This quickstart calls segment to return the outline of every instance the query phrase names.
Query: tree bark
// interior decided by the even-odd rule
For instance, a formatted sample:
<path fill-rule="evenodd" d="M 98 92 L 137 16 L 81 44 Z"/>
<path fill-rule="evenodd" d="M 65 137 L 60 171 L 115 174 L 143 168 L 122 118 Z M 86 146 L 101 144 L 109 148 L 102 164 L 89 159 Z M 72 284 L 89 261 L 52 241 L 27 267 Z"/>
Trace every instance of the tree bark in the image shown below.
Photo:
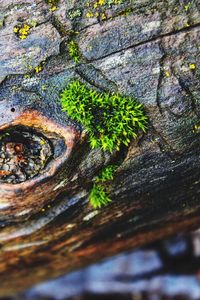
<path fill-rule="evenodd" d="M 60 1 L 55 10 L 44 1 L 0 0 L 0 66 L 1 70 L 0 101 L 0 127 L 1 133 L 13 128 L 35 130 L 47 139 L 54 149 L 54 153 L 48 166 L 41 174 L 18 185 L 0 181 L 0 218 L 1 222 L 0 237 L 1 244 L 0 265 L 0 292 L 2 296 L 13 294 L 41 281 L 66 273 L 120 252 L 134 248 L 181 231 L 198 228 L 200 219 L 199 213 L 200 173 L 199 151 L 200 145 L 200 107 L 198 59 L 199 55 L 199 20 L 198 1 L 193 1 L 189 5 L 184 2 L 168 1 L 125 1 L 120 4 L 106 5 L 87 5 L 87 1 Z M 71 120 L 62 112 L 59 100 L 59 94 L 71 80 L 75 78 L 87 83 L 89 87 L 102 91 L 116 92 L 133 97 L 143 104 L 149 119 L 148 132 L 130 143 L 129 147 L 112 154 L 98 150 L 90 150 L 86 136 L 80 125 Z M 107 207 L 95 211 L 88 203 L 88 196 L 94 178 L 103 166 L 114 162 L 120 163 L 113 181 L 109 182 L 110 195 L 113 200 Z M 69 43 L 72 39 L 78 44 L 81 55 L 80 62 L 76 63 L 69 56 Z M 30 29 L 25 39 L 22 39 L 12 30 L 29 23 Z"/>

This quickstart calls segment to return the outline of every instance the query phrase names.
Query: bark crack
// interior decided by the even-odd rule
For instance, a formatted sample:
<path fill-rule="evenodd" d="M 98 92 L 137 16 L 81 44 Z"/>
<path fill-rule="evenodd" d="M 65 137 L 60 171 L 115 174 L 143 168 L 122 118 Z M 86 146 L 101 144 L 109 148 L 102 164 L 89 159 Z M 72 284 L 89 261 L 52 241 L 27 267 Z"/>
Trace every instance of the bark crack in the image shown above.
<path fill-rule="evenodd" d="M 156 103 L 158 107 L 160 114 L 164 113 L 162 112 L 162 108 L 160 102 L 160 88 L 162 83 L 163 75 L 163 71 L 164 63 L 166 56 L 166 54 L 162 45 L 162 40 L 161 38 L 159 45 L 162 55 L 162 56 L 159 63 L 160 69 L 158 80 L 156 91 Z"/>
<path fill-rule="evenodd" d="M 127 46 L 129 47 L 122 48 L 119 50 L 114 51 L 111 53 L 107 54 L 103 56 L 92 59 L 87 59 L 88 62 L 93 62 L 98 61 L 116 54 L 121 52 L 124 51 L 141 46 L 150 43 L 161 40 L 163 38 L 168 37 L 179 34 L 184 33 L 186 33 L 196 28 L 200 27 L 200 23 L 197 23 L 197 24 L 177 30 L 167 33 L 159 35 L 159 36 L 152 37 L 151 39 L 140 42 L 133 45 Z"/>
<path fill-rule="evenodd" d="M 184 90 L 190 97 L 191 101 L 191 104 L 192 112 L 193 110 L 196 115 L 197 113 L 196 102 L 194 97 L 192 93 L 187 85 L 181 77 L 177 77 L 176 75 L 177 81 L 178 79 L 179 84 L 183 91 Z"/>
<path fill-rule="evenodd" d="M 109 80 L 105 74 L 100 70 L 96 68 L 92 65 L 86 64 L 82 64 L 77 67 L 76 68 L 76 73 L 83 79 L 88 83 L 93 86 L 97 88 L 106 92 L 116 92 L 118 91 L 118 87 L 117 86 L 113 81 Z"/>

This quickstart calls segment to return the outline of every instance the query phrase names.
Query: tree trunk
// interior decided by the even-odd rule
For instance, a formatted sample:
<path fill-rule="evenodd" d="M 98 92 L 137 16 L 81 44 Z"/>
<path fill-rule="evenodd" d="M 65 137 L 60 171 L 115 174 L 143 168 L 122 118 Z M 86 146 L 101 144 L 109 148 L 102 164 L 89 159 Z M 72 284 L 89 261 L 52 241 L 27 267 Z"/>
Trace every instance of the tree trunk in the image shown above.
<path fill-rule="evenodd" d="M 141 0 L 135 1 L 112 1 L 111 5 L 94 1 L 60 1 L 56 6 L 41 0 L 4 0 L 0 1 L 0 66 L 1 70 L 0 105 L 1 154 L 0 159 L 0 218 L 1 222 L 0 239 L 1 243 L 0 266 L 0 292 L 2 296 L 13 294 L 41 281 L 69 272 L 123 251 L 131 249 L 184 230 L 193 229 L 199 226 L 200 163 L 199 158 L 200 134 L 200 119 L 199 70 L 197 65 L 199 56 L 199 19 L 198 2 L 156 1 Z M 60 106 L 59 94 L 71 80 L 75 78 L 100 91 L 116 92 L 135 98 L 143 104 L 149 119 L 148 132 L 132 141 L 129 146 L 111 154 L 98 149 L 92 151 L 88 144 L 86 135 L 79 124 L 66 117 Z M 88 202 L 88 197 L 94 178 L 104 166 L 114 162 L 119 165 L 113 180 L 108 183 L 112 203 L 100 209 L 93 209 Z M 20 173 L 5 182 L 5 178 L 11 171 L 4 166 L 5 159 L 4 154 L 5 149 L 19 160 L 21 156 L 20 151 L 25 151 L 24 161 L 26 174 Z M 68 47 L 72 40 L 79 46 L 80 58 L 78 63 L 73 61 Z M 35 167 L 33 175 L 27 173 L 31 162 Z M 40 152 L 39 159 L 35 155 L 34 149 Z M 42 167 L 42 162 L 48 162 L 47 167 Z M 16 165 L 16 159 L 11 163 Z"/>

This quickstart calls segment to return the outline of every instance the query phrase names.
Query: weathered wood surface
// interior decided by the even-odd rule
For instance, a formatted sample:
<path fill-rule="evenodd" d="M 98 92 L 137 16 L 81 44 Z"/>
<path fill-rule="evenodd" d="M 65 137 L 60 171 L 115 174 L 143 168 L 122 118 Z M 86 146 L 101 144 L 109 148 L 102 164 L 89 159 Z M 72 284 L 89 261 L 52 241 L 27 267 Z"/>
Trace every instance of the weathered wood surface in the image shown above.
<path fill-rule="evenodd" d="M 199 212 L 200 172 L 199 150 L 200 146 L 199 113 L 200 96 L 199 91 L 199 19 L 198 1 L 191 1 L 190 5 L 183 1 L 127 1 L 118 5 L 97 7 L 100 14 L 105 13 L 106 19 L 88 18 L 88 1 L 60 1 L 57 10 L 52 12 L 44 1 L 0 0 L 0 67 L 1 73 L 0 100 L 0 130 L 16 125 L 28 125 L 38 129 L 46 136 L 52 139 L 52 134 L 61 137 L 67 143 L 70 136 L 69 155 L 56 157 L 56 166 L 51 173 L 51 166 L 55 163 L 54 158 L 48 167 L 49 172 L 30 181 L 26 181 L 17 187 L 0 184 L 1 208 L 0 213 L 1 223 L 0 240 L 1 244 L 0 263 L 0 292 L 2 296 L 17 292 L 39 282 L 87 265 L 107 257 L 183 230 L 197 228 L 200 220 Z M 79 126 L 66 118 L 59 104 L 59 93 L 72 78 L 77 78 L 100 90 L 117 91 L 125 95 L 131 95 L 143 103 L 150 120 L 148 133 L 130 144 L 129 148 L 111 155 L 100 150 L 91 151 Z M 103 165 L 116 160 L 122 161 L 110 186 L 113 201 L 108 207 L 95 211 L 88 205 L 88 194 L 93 179 Z M 73 37 L 78 44 L 82 55 L 80 63 L 76 65 L 68 55 L 68 42 Z M 13 32 L 13 27 L 21 21 L 34 24 L 25 40 L 20 40 Z M 25 75 L 44 61 L 43 69 L 40 73 L 33 72 L 30 77 Z M 81 11 L 81 17 L 71 18 L 69 14 L 78 9 Z M 65 137 L 65 128 L 69 135 Z"/>
<path fill-rule="evenodd" d="M 36 300 L 40 299 L 63 300 L 98 300 L 114 300 L 118 299 L 123 300 L 131 300 L 137 298 L 149 300 L 153 298 L 162 299 L 184 299 L 186 300 L 199 299 L 200 293 L 200 282 L 199 278 L 200 260 L 200 237 L 199 230 L 188 234 L 179 234 L 169 238 L 146 245 L 146 246 L 127 253 L 123 253 L 99 263 L 61 277 L 45 282 L 17 295 L 13 300 Z"/>

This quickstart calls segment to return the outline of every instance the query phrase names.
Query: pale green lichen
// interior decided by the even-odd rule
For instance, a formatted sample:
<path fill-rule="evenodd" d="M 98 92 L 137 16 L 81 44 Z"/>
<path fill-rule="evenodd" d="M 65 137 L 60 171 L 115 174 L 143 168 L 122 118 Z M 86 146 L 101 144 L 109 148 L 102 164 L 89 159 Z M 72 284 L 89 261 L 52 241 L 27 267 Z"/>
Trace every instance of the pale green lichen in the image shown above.
<path fill-rule="evenodd" d="M 80 9 L 76 9 L 69 11 L 68 14 L 69 19 L 73 20 L 74 19 L 79 17 L 83 14 L 82 13 Z"/>

